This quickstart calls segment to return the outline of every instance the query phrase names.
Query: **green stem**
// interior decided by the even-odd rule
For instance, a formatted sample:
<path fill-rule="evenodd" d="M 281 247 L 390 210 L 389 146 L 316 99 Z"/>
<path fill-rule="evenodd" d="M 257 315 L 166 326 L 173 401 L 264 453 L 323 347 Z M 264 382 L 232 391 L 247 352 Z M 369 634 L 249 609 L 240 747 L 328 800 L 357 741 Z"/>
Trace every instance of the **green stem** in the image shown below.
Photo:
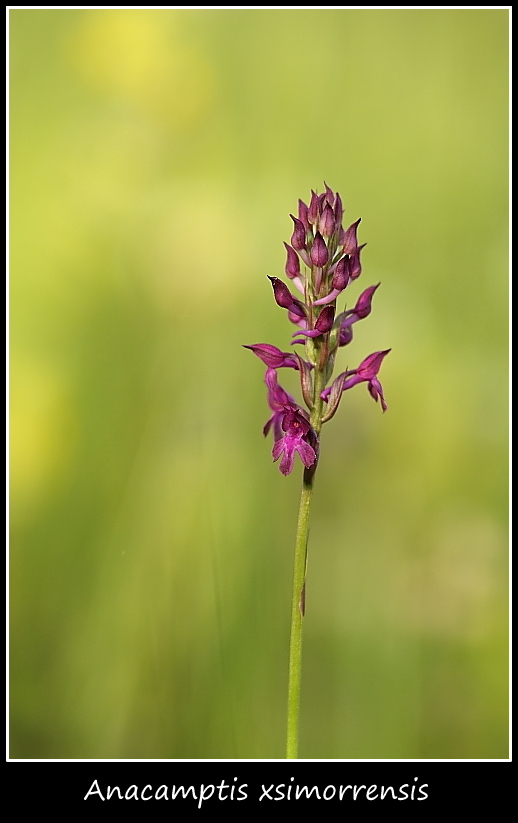
<path fill-rule="evenodd" d="M 308 533 L 309 529 L 309 516 L 314 474 L 305 470 L 300 502 L 295 548 L 290 642 L 288 696 L 287 739 L 286 759 L 294 759 L 298 758 L 298 736 L 301 670 L 302 634 L 302 620 L 304 612 L 305 584 Z"/>
<path fill-rule="evenodd" d="M 295 550 L 291 618 L 288 689 L 287 738 L 286 759 L 298 759 L 298 741 L 302 647 L 302 624 L 305 608 L 305 586 L 310 508 L 316 465 L 304 470 L 295 544 Z M 318 437 L 321 427 L 322 403 L 320 396 L 323 380 L 323 374 L 316 367 L 314 381 L 314 405 L 311 415 L 311 424 Z"/>

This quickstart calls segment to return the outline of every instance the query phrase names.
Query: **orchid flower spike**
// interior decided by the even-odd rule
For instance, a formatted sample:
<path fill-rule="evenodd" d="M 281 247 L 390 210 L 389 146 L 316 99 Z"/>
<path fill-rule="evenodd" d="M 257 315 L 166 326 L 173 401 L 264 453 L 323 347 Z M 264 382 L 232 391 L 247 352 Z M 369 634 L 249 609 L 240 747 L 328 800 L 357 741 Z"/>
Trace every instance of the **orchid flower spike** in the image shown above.
<path fill-rule="evenodd" d="M 265 379 L 268 403 L 271 415 L 264 427 L 265 435 L 272 429 L 274 438 L 273 459 L 280 460 L 279 467 L 283 475 L 292 472 L 295 454 L 299 456 L 306 470 L 315 471 L 321 427 L 334 415 L 345 391 L 358 383 L 366 382 L 368 391 L 385 412 L 387 406 L 377 374 L 389 349 L 375 352 L 363 360 L 357 368 L 343 372 L 333 379 L 332 375 L 337 351 L 352 342 L 354 325 L 371 314 L 373 297 L 380 284 L 370 286 L 361 292 L 350 309 L 344 308 L 337 314 L 337 301 L 362 273 L 360 254 L 365 245 L 358 242 L 359 218 L 344 228 L 342 223 L 344 211 L 340 195 L 325 184 L 322 194 L 312 191 L 307 203 L 299 199 L 296 216 L 292 214 L 293 227 L 289 243 L 285 242 L 286 258 L 284 274 L 299 294 L 295 296 L 281 278 L 269 276 L 276 304 L 286 310 L 289 321 L 297 326 L 291 343 L 305 347 L 305 357 L 284 351 L 273 345 L 265 343 L 246 345 L 267 368 Z M 277 382 L 277 369 L 289 368 L 298 372 L 303 399 L 308 411 L 303 410 Z"/>

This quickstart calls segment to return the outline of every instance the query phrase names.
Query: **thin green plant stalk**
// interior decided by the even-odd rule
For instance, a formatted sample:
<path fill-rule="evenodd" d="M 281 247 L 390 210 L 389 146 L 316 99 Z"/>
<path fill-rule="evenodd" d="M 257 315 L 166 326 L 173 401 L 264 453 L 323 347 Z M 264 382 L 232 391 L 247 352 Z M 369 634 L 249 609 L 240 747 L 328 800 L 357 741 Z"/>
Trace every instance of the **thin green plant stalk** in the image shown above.
<path fill-rule="evenodd" d="M 316 463 L 310 467 L 304 469 L 295 543 L 290 641 L 288 685 L 287 727 L 286 759 L 298 759 L 298 754 L 300 700 L 302 661 L 302 636 L 305 607 L 307 557 L 310 510 L 316 470 Z M 313 408 L 311 414 L 311 423 L 317 437 L 320 431 L 322 403 L 319 397 L 323 382 L 321 372 L 317 368 L 314 381 Z M 308 349 L 312 349 L 312 344 L 308 344 Z"/>
<path fill-rule="evenodd" d="M 288 688 L 287 733 L 286 759 L 298 759 L 299 721 L 302 648 L 302 629 L 305 606 L 305 582 L 307 563 L 307 545 L 309 533 L 309 518 L 314 474 L 309 481 L 305 478 L 309 471 L 305 469 L 299 511 L 295 548 L 291 618 Z"/>

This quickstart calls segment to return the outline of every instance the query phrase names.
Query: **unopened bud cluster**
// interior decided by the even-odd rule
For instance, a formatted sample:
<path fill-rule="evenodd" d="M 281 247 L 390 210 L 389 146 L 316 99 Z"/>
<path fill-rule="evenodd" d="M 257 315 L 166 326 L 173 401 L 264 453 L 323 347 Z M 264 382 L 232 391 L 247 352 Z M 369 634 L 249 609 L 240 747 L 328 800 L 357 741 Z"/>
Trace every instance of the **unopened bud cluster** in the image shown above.
<path fill-rule="evenodd" d="M 361 382 L 365 382 L 372 397 L 380 402 L 384 412 L 387 407 L 377 375 L 387 350 L 375 352 L 364 359 L 357 368 L 340 373 L 330 385 L 337 349 L 351 343 L 354 324 L 370 315 L 372 299 L 379 284 L 367 288 L 359 295 L 353 308 L 336 313 L 336 303 L 341 293 L 361 275 L 360 254 L 365 244 L 359 245 L 356 237 L 360 218 L 346 229 L 342 226 L 343 212 L 341 197 L 326 185 L 323 194 L 312 193 L 309 206 L 299 199 L 298 217 L 291 215 L 294 225 L 290 244 L 285 243 L 287 255 L 285 274 L 299 295 L 294 295 L 283 280 L 270 276 L 275 302 L 287 311 L 288 319 L 297 327 L 292 344 L 302 344 L 305 348 L 305 359 L 295 352 L 284 352 L 270 344 L 247 345 L 267 367 L 265 378 L 269 406 L 272 413 L 264 428 L 265 436 L 272 428 L 274 441 L 273 458 L 280 461 L 279 470 L 286 475 L 292 471 L 296 451 L 307 470 L 316 468 L 320 428 L 335 414 L 344 391 Z M 302 408 L 277 382 L 278 368 L 293 368 L 299 371 L 303 398 L 308 411 Z"/>

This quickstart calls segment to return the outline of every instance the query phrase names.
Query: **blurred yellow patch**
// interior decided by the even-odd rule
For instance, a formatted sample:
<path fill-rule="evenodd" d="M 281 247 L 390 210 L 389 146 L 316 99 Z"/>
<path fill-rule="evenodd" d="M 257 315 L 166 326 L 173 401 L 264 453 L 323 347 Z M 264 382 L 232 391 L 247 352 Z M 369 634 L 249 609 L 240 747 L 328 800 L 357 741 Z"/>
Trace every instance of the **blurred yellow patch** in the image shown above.
<path fill-rule="evenodd" d="M 45 363 L 33 361 L 13 361 L 11 373 L 10 412 L 10 476 L 12 511 L 13 516 L 24 515 L 41 501 L 45 501 L 48 493 L 65 474 L 71 462 L 74 450 L 74 416 L 63 379 Z"/>
<path fill-rule="evenodd" d="M 90 11 L 82 17 L 82 24 L 67 43 L 68 58 L 87 83 L 104 94 L 129 100 L 162 123 L 183 128 L 190 128 L 206 109 L 212 97 L 213 81 L 211 69 L 202 55 L 192 43 L 186 42 L 187 35 L 178 30 L 178 15 L 168 10 L 112 9 Z"/>

